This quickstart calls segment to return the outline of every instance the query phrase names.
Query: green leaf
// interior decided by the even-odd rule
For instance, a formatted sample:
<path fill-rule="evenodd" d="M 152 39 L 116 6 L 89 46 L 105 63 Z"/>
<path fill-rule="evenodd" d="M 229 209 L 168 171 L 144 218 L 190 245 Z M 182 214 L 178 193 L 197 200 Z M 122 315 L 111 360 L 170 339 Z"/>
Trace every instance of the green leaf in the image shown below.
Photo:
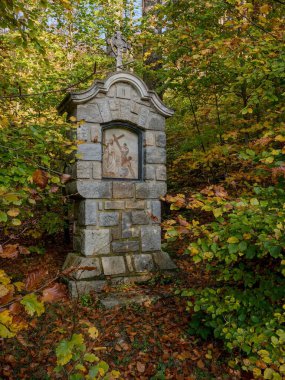
<path fill-rule="evenodd" d="M 68 363 L 72 358 L 72 353 L 74 345 L 73 344 L 71 341 L 63 340 L 58 344 L 57 348 L 56 346 L 57 365 L 64 365 Z"/>
<path fill-rule="evenodd" d="M 86 353 L 84 356 L 83 360 L 88 362 L 92 363 L 96 361 L 99 361 L 99 358 L 95 355 L 91 353 Z"/>
<path fill-rule="evenodd" d="M 228 238 L 227 242 L 231 244 L 238 243 L 239 241 L 239 239 L 237 237 L 233 236 L 229 238 Z"/>
<path fill-rule="evenodd" d="M 6 213 L 2 211 L 0 211 L 0 222 L 7 222 L 8 218 Z"/>
<path fill-rule="evenodd" d="M 33 294 L 28 294 L 25 296 L 23 298 L 20 303 L 24 306 L 27 313 L 32 316 L 33 315 L 36 313 L 39 316 L 44 313 L 45 309 L 43 302 L 40 301 L 39 302 L 35 293 L 31 293 Z"/>

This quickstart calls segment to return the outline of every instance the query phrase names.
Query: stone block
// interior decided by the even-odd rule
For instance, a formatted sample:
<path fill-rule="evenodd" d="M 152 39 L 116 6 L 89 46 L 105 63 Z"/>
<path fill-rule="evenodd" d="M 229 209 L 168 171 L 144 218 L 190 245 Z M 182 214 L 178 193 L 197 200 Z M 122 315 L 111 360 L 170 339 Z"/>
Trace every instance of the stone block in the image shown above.
<path fill-rule="evenodd" d="M 134 184 L 130 182 L 113 182 L 113 198 L 130 198 L 134 197 Z"/>
<path fill-rule="evenodd" d="M 82 238 L 81 247 L 82 253 L 86 256 L 97 255 L 102 254 L 106 254 L 110 252 L 110 233 L 109 229 L 92 230 L 90 229 L 84 229 L 82 230 L 81 231 L 81 240 Z"/>
<path fill-rule="evenodd" d="M 98 280 L 96 281 L 69 281 L 68 284 L 70 294 L 72 298 L 76 298 L 86 294 L 89 294 L 91 291 L 96 292 L 101 292 L 106 285 L 107 285 L 107 281 L 102 280 Z"/>
<path fill-rule="evenodd" d="M 154 200 L 150 201 L 147 201 L 147 208 L 150 218 L 152 221 L 152 223 L 160 223 L 161 221 L 161 202 L 158 200 Z"/>
<path fill-rule="evenodd" d="M 155 168 L 153 165 L 147 164 L 146 166 L 145 164 L 144 171 L 144 178 L 147 180 L 155 180 L 156 173 Z"/>
<path fill-rule="evenodd" d="M 143 200 L 126 200 L 125 206 L 126 204 L 126 209 L 144 209 L 145 207 L 145 201 Z"/>
<path fill-rule="evenodd" d="M 131 212 L 126 212 L 122 214 L 122 238 L 126 238 L 139 237 L 140 231 L 138 227 L 133 227 L 132 225 Z"/>
<path fill-rule="evenodd" d="M 77 221 L 79 226 L 80 225 L 85 225 L 83 226 L 90 225 L 97 225 L 97 221 L 98 211 L 97 213 L 98 207 L 98 203 L 96 200 L 90 199 L 86 199 L 88 200 L 83 200 L 79 201 L 78 216 Z"/>
<path fill-rule="evenodd" d="M 106 201 L 105 204 L 105 209 L 108 210 L 117 210 L 124 209 L 125 207 L 125 202 L 123 201 Z"/>
<path fill-rule="evenodd" d="M 119 111 L 120 107 L 120 103 L 118 99 L 110 99 L 109 102 L 109 107 L 112 112 L 117 111 Z"/>
<path fill-rule="evenodd" d="M 154 146 L 155 144 L 155 136 L 154 132 L 148 131 L 146 131 L 145 134 L 145 146 Z"/>
<path fill-rule="evenodd" d="M 97 161 L 98 162 L 93 162 L 92 166 L 93 172 L 93 178 L 96 179 L 101 179 L 102 177 L 102 166 L 101 162 Z"/>
<path fill-rule="evenodd" d="M 108 100 L 106 99 L 103 101 L 101 100 L 97 102 L 99 109 L 103 122 L 108 122 L 112 120 L 112 117 L 111 112 L 109 106 Z"/>
<path fill-rule="evenodd" d="M 147 122 L 150 111 L 147 107 L 142 106 L 140 109 L 140 113 L 138 119 L 138 125 L 144 128 L 147 128 Z"/>
<path fill-rule="evenodd" d="M 84 124 L 80 126 L 76 129 L 76 139 L 82 141 L 89 141 L 90 139 L 89 126 L 86 124 Z"/>
<path fill-rule="evenodd" d="M 150 220 L 150 216 L 145 212 L 147 211 L 132 211 L 132 223 L 135 224 L 149 224 Z"/>
<path fill-rule="evenodd" d="M 134 252 L 139 251 L 139 241 L 115 241 L 117 242 L 112 242 L 112 249 L 114 253 L 123 253 Z"/>
<path fill-rule="evenodd" d="M 136 271 L 139 272 L 148 272 L 153 270 L 154 268 L 152 257 L 150 254 L 141 254 L 134 256 L 133 261 L 134 259 L 134 266 Z"/>
<path fill-rule="evenodd" d="M 80 180 L 82 181 L 77 181 L 77 187 L 75 193 L 78 192 L 82 197 L 87 198 L 95 199 L 100 198 L 111 198 L 112 194 L 112 183 L 110 182 L 88 181 Z"/>
<path fill-rule="evenodd" d="M 102 155 L 102 147 L 100 143 L 84 143 L 86 144 L 82 144 L 78 145 L 78 147 L 77 154 L 79 159 L 85 161 L 101 161 Z"/>
<path fill-rule="evenodd" d="M 160 198 L 160 197 L 165 195 L 167 190 L 166 184 L 163 182 L 157 182 L 159 183 L 153 182 L 149 182 L 145 183 L 137 183 L 135 184 L 136 188 L 136 198 L 142 199 L 145 198 Z"/>
<path fill-rule="evenodd" d="M 71 276 L 78 280 L 79 279 L 85 279 L 90 278 L 101 275 L 102 272 L 99 259 L 97 258 L 88 258 L 80 256 L 77 254 L 73 253 L 69 253 L 63 266 L 63 270 L 67 269 L 71 267 L 87 267 L 91 270 L 77 270 L 71 273 Z"/>
<path fill-rule="evenodd" d="M 126 269 L 124 259 L 122 256 L 116 256 L 114 257 L 103 257 L 102 260 L 103 271 L 105 275 L 115 275 L 122 274 L 126 272 Z"/>
<path fill-rule="evenodd" d="M 162 181 L 166 181 L 167 177 L 166 170 L 166 166 L 164 165 L 157 165 L 156 168 L 156 179 Z"/>
<path fill-rule="evenodd" d="M 123 120 L 130 120 L 131 114 L 131 105 L 129 100 L 122 100 L 121 98 L 120 103 L 120 119 Z"/>
<path fill-rule="evenodd" d="M 164 270 L 170 270 L 177 269 L 176 265 L 174 263 L 171 259 L 168 253 L 163 251 L 157 251 L 159 252 L 154 252 L 153 255 L 154 261 L 159 268 L 159 269 Z"/>
<path fill-rule="evenodd" d="M 123 84 L 117 84 L 117 90 L 116 94 L 117 98 L 127 99 L 131 99 L 131 87 L 129 85 Z"/>
<path fill-rule="evenodd" d="M 142 252 L 159 251 L 161 248 L 161 230 L 160 226 L 156 225 L 151 225 L 153 226 L 143 226 L 142 225 L 141 230 Z"/>
<path fill-rule="evenodd" d="M 72 174 L 72 175 L 74 178 L 83 179 L 87 179 L 91 178 L 91 164 L 90 162 L 82 161 L 77 161 L 73 166 L 74 170 Z"/>
<path fill-rule="evenodd" d="M 85 120 L 86 122 L 101 123 L 103 122 L 98 106 L 96 103 L 91 103 L 91 102 L 87 104 L 81 104 L 77 106 L 77 120 Z"/>
<path fill-rule="evenodd" d="M 119 221 L 119 213 L 117 212 L 101 212 L 99 215 L 99 226 L 107 227 L 112 226 L 118 225 Z"/>
<path fill-rule="evenodd" d="M 165 148 L 166 144 L 166 137 L 165 133 L 157 133 L 156 138 L 156 144 L 158 147 L 162 147 Z"/>
<path fill-rule="evenodd" d="M 133 113 L 137 115 L 140 113 L 141 106 L 136 102 L 132 100 L 130 104 L 131 105 L 130 109 L 131 113 Z"/>
<path fill-rule="evenodd" d="M 165 164 L 166 160 L 166 151 L 164 148 L 154 147 L 146 147 L 145 152 L 145 158 L 146 164 Z"/>
<path fill-rule="evenodd" d="M 151 114 L 149 118 L 149 120 L 148 125 L 149 129 L 157 131 L 164 131 L 165 129 L 165 120 L 163 116 Z"/>

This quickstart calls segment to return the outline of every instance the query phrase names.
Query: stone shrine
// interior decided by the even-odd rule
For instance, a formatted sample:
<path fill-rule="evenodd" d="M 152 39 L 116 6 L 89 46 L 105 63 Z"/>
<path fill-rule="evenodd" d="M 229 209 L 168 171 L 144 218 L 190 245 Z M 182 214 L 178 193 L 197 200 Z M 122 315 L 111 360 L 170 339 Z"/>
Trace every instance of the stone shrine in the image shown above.
<path fill-rule="evenodd" d="M 75 251 L 67 256 L 64 269 L 72 266 L 95 267 L 91 270 L 78 270 L 74 276 L 76 280 L 68 282 L 72 295 L 87 293 L 91 290 L 100 291 L 109 281 L 113 284 L 139 281 L 148 278 L 152 272 L 177 268 L 166 253 L 161 250 L 161 208 L 160 197 L 166 194 L 166 148 L 165 119 L 174 113 L 164 105 L 155 92 L 149 90 L 140 78 L 130 72 L 118 71 L 108 76 L 105 81 L 97 80 L 89 89 L 67 95 L 58 108 L 60 113 L 67 112 L 68 117 L 72 116 L 83 123 L 77 128 L 75 138 L 79 141 L 76 162 L 68 169 L 74 179 L 66 185 L 66 192 L 75 198 L 73 247 Z"/>

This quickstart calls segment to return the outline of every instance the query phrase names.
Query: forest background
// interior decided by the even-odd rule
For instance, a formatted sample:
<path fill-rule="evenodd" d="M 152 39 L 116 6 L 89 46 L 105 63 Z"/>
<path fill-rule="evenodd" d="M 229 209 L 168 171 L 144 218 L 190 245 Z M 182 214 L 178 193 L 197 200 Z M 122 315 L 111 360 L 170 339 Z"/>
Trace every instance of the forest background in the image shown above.
<path fill-rule="evenodd" d="M 235 355 L 229 365 L 250 372 L 254 378 L 281 379 L 285 376 L 284 295 L 285 291 L 284 224 L 285 135 L 284 124 L 284 2 L 280 0 L 144 1 L 142 7 L 131 0 L 74 0 L 42 1 L 2 0 L 0 4 L 0 105 L 1 109 L 0 122 L 0 187 L 1 259 L 10 261 L 18 255 L 43 253 L 46 241 L 63 230 L 68 223 L 68 199 L 62 191 L 69 178 L 62 174 L 76 146 L 65 137 L 68 130 L 78 125 L 76 119 L 69 123 L 57 114 L 56 108 L 65 93 L 75 88 L 86 88 L 96 78 L 103 78 L 115 68 L 114 59 L 107 54 L 106 41 L 118 27 L 133 46 L 125 66 L 144 78 L 148 85 L 156 90 L 176 112 L 167 125 L 168 143 L 168 194 L 163 201 L 171 205 L 163 223 L 168 249 L 176 255 L 187 256 L 189 263 L 210 274 L 210 282 L 177 291 L 187 302 L 187 309 L 191 316 L 189 331 L 207 339 L 211 337 L 223 341 L 225 348 Z M 0 336 L 10 339 L 26 326 L 26 321 L 17 319 L 19 299 L 28 314 L 40 316 L 44 311 L 44 301 L 34 291 L 37 281 L 29 287 L 0 270 Z M 58 287 L 46 293 L 54 299 L 61 292 Z M 75 337 L 70 350 L 83 343 Z M 100 371 L 105 375 L 104 364 Z M 30 243 L 20 244 L 21 239 Z"/>

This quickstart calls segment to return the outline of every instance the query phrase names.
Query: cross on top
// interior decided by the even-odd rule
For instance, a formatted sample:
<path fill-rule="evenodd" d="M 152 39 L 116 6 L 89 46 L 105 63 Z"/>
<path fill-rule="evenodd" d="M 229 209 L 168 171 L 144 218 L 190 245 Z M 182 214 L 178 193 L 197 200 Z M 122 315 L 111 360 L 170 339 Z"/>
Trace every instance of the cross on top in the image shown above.
<path fill-rule="evenodd" d="M 122 35 L 120 31 L 116 31 L 114 35 L 109 41 L 110 44 L 113 52 L 116 58 L 116 70 L 121 72 L 123 63 L 122 58 L 123 53 L 128 52 L 126 51 L 130 49 L 130 45 Z"/>

